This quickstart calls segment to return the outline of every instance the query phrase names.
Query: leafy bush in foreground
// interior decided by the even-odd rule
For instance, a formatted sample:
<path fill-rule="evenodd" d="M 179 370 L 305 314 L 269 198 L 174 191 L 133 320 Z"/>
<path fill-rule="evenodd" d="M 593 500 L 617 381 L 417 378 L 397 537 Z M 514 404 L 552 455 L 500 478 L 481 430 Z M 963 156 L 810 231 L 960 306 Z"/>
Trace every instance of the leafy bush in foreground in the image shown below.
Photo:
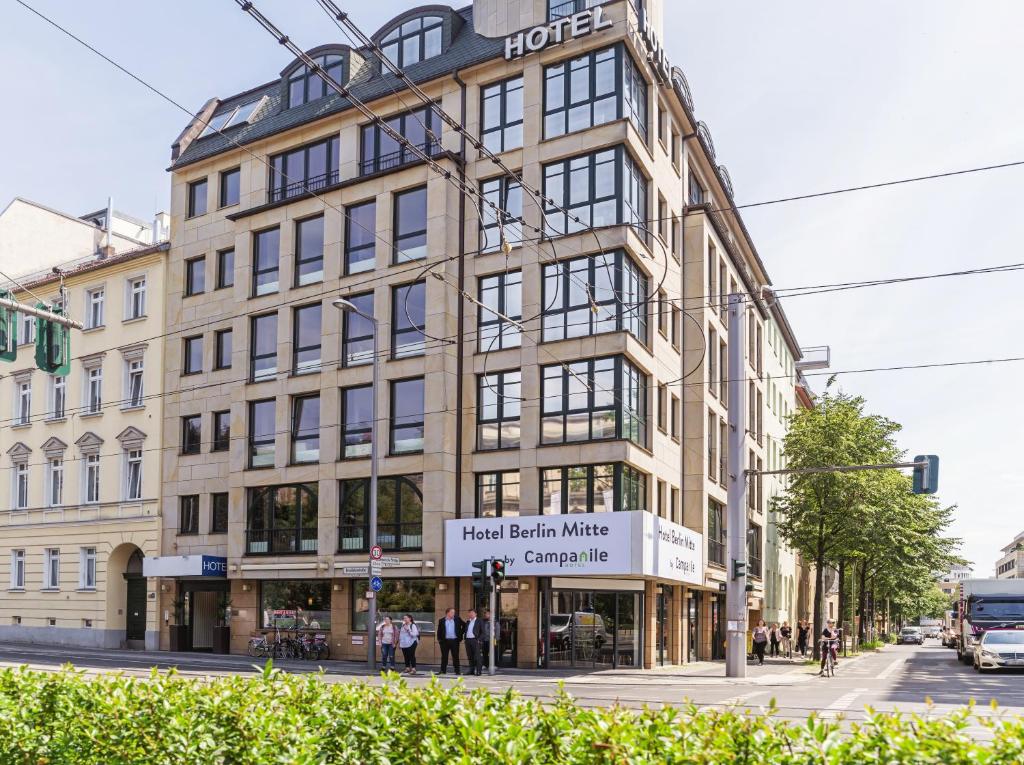
<path fill-rule="evenodd" d="M 34 765 L 209 764 L 325 763 L 366 764 L 442 763 L 446 765 L 653 763 L 832 765 L 838 763 L 998 765 L 1024 762 L 1024 721 L 978 722 L 968 710 L 935 720 L 879 714 L 843 732 L 839 723 L 813 718 L 799 724 L 729 711 L 663 708 L 635 712 L 620 708 L 592 709 L 577 706 L 566 696 L 547 706 L 511 692 L 500 695 L 445 688 L 436 683 L 414 690 L 397 679 L 379 688 L 360 683 L 328 684 L 319 677 L 266 671 L 262 676 L 221 678 L 202 683 L 156 672 L 147 680 L 110 675 L 90 680 L 70 670 L 55 674 L 7 669 L 0 672 L 0 764 Z M 993 741 L 980 744 L 968 727 L 983 724 L 989 727 Z"/>

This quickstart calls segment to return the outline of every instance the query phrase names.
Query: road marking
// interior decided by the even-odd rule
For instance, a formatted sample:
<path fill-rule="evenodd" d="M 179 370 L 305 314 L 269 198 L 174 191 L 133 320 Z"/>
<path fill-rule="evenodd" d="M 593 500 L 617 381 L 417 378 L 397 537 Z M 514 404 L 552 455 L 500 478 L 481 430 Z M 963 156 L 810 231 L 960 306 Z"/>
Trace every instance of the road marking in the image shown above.
<path fill-rule="evenodd" d="M 876 679 L 881 680 L 887 679 L 895 673 L 900 667 L 906 663 L 906 658 L 901 658 L 894 661 L 884 668 L 880 673 L 876 675 Z"/>
<path fill-rule="evenodd" d="M 762 695 L 767 695 L 771 691 L 754 691 L 728 698 L 722 701 L 709 705 L 709 707 L 717 709 L 740 705 L 753 698 Z"/>
<path fill-rule="evenodd" d="M 844 712 L 850 710 L 857 698 L 869 690 L 866 688 L 857 688 L 841 696 L 829 705 L 821 712 L 820 717 L 827 718 L 835 717 Z"/>

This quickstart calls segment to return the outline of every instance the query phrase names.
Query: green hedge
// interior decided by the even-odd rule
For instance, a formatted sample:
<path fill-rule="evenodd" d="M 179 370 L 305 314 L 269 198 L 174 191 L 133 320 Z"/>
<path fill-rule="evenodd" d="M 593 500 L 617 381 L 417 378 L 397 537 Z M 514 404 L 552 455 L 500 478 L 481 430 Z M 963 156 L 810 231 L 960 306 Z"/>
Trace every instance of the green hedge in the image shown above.
<path fill-rule="evenodd" d="M 37 765 L 60 763 L 116 765 L 144 763 L 262 765 L 270 763 L 438 764 L 663 763 L 798 765 L 845 763 L 979 765 L 1024 763 L 1024 723 L 1016 719 L 991 724 L 992 743 L 979 743 L 967 726 L 979 724 L 968 710 L 940 719 L 879 715 L 842 733 L 840 723 L 813 718 L 800 724 L 736 712 L 666 708 L 633 712 L 620 708 L 584 709 L 566 697 L 546 706 L 511 692 L 502 695 L 446 689 L 437 683 L 413 690 L 396 679 L 379 688 L 360 683 L 330 684 L 315 675 L 292 676 L 268 670 L 263 676 L 220 678 L 205 682 L 154 673 L 148 680 L 106 675 L 92 680 L 68 670 L 53 674 L 7 669 L 0 672 L 0 764 Z"/>

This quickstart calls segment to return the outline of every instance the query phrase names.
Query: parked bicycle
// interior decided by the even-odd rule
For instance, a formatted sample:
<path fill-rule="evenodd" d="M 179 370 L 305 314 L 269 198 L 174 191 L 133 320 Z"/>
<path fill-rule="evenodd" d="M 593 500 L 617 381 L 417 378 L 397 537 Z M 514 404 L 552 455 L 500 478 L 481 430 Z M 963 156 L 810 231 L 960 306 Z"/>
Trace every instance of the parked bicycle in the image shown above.
<path fill-rule="evenodd" d="M 282 633 L 280 628 L 275 627 L 272 639 L 269 633 L 250 638 L 247 648 L 247 655 L 256 658 L 322 660 L 328 659 L 330 655 L 329 642 L 325 633 Z"/>

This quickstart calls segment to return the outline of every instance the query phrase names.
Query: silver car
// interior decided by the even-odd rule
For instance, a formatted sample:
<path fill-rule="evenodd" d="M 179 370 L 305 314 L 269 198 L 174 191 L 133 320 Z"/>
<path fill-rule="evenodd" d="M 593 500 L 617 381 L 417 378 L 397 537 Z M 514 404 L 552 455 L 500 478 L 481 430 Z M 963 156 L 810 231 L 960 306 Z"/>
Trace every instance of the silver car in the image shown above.
<path fill-rule="evenodd" d="M 975 646 L 973 665 L 975 670 L 981 672 L 989 670 L 1009 669 L 1016 668 L 1024 669 L 1024 629 L 993 629 L 984 633 Z"/>

